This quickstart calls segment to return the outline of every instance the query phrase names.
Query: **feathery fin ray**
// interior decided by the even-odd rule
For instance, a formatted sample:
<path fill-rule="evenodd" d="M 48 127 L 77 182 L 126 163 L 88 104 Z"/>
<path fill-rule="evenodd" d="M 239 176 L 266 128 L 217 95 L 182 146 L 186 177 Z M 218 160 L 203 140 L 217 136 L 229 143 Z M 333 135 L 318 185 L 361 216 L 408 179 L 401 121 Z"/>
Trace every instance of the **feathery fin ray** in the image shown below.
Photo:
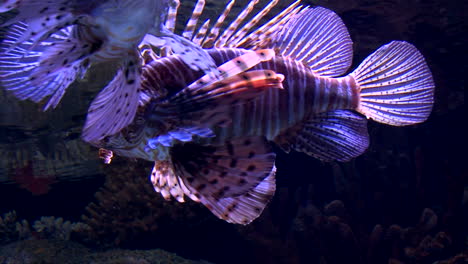
<path fill-rule="evenodd" d="M 335 77 L 344 74 L 352 63 L 352 41 L 344 24 L 337 14 L 330 10 L 320 7 L 314 8 L 305 8 L 289 20 L 287 24 L 283 26 L 282 30 L 269 41 L 262 45 L 263 48 L 273 48 L 279 51 L 280 55 L 302 62 L 307 65 L 315 72 L 322 76 Z"/>
<path fill-rule="evenodd" d="M 180 176 L 180 180 L 189 191 L 194 196 L 218 217 L 232 223 L 243 224 L 249 223 L 261 213 L 275 191 L 274 173 L 275 169 L 274 165 L 275 155 L 263 137 L 245 137 L 226 142 L 220 146 L 204 146 L 188 143 L 171 149 L 171 155 L 175 173 Z"/>
<path fill-rule="evenodd" d="M 362 154 L 367 148 L 369 144 L 369 138 L 367 130 L 367 120 L 361 116 L 348 110 L 337 110 L 333 111 L 316 114 L 304 123 L 294 137 L 292 137 L 288 142 L 294 150 L 305 153 L 323 161 L 347 161 Z"/>
<path fill-rule="evenodd" d="M 138 89 L 140 85 L 140 62 L 139 57 L 135 55 L 133 56 L 127 56 L 122 68 L 117 73 L 113 80 L 98 94 L 91 104 L 88 113 L 86 121 L 83 129 L 82 138 L 88 142 L 97 142 L 107 136 L 115 134 L 132 122 L 137 110 L 139 98 Z M 116 107 L 109 107 L 110 104 Z"/>

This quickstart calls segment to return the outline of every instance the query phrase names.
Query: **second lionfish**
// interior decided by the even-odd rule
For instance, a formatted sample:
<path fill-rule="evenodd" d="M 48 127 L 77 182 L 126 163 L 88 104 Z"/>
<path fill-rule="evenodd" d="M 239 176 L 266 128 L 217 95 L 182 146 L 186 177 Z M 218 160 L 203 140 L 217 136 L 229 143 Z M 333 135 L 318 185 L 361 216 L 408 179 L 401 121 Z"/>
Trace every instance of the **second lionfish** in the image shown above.
<path fill-rule="evenodd" d="M 91 109 L 105 119 L 95 120 L 100 126 L 89 123 L 88 129 L 104 136 L 114 134 L 127 125 L 133 120 L 137 107 L 138 97 L 137 90 L 140 85 L 141 60 L 138 48 L 142 43 L 157 47 L 168 47 L 180 56 L 190 68 L 216 74 L 214 62 L 199 46 L 184 38 L 173 33 L 173 25 L 165 23 L 166 17 L 173 13 L 173 9 L 178 5 L 178 0 L 41 0 L 2 0 L 0 4 L 0 13 L 11 11 L 16 15 L 0 26 L 5 27 L 0 44 L 0 82 L 3 87 L 21 100 L 27 99 L 38 102 L 49 96 L 45 109 L 57 107 L 66 90 L 76 79 L 84 76 L 91 65 L 103 62 L 116 61 L 121 63 L 121 68 L 113 80 L 104 88 L 104 92 L 91 104 Z M 111 100 L 123 110 L 119 113 L 111 112 L 101 105 Z"/>

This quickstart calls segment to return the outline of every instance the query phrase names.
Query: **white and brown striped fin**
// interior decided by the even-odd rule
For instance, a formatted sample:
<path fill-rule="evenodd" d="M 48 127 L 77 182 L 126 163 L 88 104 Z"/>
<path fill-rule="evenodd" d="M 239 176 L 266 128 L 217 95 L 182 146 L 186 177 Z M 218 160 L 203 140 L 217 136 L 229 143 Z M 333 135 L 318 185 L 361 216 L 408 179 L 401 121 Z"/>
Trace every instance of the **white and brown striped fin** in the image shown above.
<path fill-rule="evenodd" d="M 246 224 L 258 217 L 272 196 L 275 190 L 274 173 L 275 169 L 274 165 L 275 155 L 268 143 L 263 137 L 246 137 L 224 142 L 222 146 L 204 146 L 192 143 L 187 143 L 183 145 L 177 145 L 171 148 L 170 153 L 175 173 L 194 196 L 218 217 L 232 223 Z"/>
<path fill-rule="evenodd" d="M 235 3 L 235 0 L 231 0 L 226 6 L 223 12 L 218 18 L 213 27 L 210 29 L 208 34 L 204 40 L 200 45 L 204 48 L 213 48 L 215 42 L 219 35 L 220 30 L 222 25 L 229 14 L 232 8 Z"/>
<path fill-rule="evenodd" d="M 218 71 L 220 72 L 220 79 L 223 79 L 231 77 L 247 70 L 253 67 L 262 62 L 270 60 L 275 56 L 274 50 L 270 49 L 262 49 L 264 50 L 249 51 L 244 54 L 233 59 L 223 64 L 218 67 Z M 207 74 L 188 86 L 188 89 L 197 89 L 208 84 L 219 81 L 211 75 Z"/>
<path fill-rule="evenodd" d="M 231 36 L 233 35 L 239 26 L 244 20 L 252 11 L 254 8 L 256 4 L 258 4 L 259 0 L 253 0 L 249 2 L 249 3 L 246 7 L 236 18 L 228 27 L 214 44 L 214 46 L 218 48 L 221 47 L 227 47 L 228 45 L 226 44 Z"/>
<path fill-rule="evenodd" d="M 360 91 L 360 96 L 359 105 L 357 111 L 363 114 L 367 117 L 381 123 L 398 126 L 409 125 L 419 123 L 424 121 L 430 116 L 434 101 L 434 92 L 435 86 L 430 69 L 425 61 L 423 55 L 412 44 L 402 41 L 394 41 L 381 47 L 362 62 L 349 76 L 353 77 L 357 83 Z"/>
<path fill-rule="evenodd" d="M 172 163 L 169 161 L 156 161 L 151 174 L 150 179 L 153 186 L 154 190 L 162 195 L 164 199 L 169 200 L 172 198 L 176 199 L 179 202 L 185 202 L 184 197 L 185 195 L 194 201 L 199 202 L 198 198 L 186 187 L 184 182 L 180 180 L 180 178 L 175 175 Z"/>
<path fill-rule="evenodd" d="M 226 18 L 230 13 L 235 1 L 236 0 L 231 0 L 226 6 L 223 12 L 218 18 L 214 25 L 210 29 L 208 20 L 201 26 L 195 35 L 196 37 L 189 33 L 185 34 L 186 37 L 192 36 L 191 38 L 195 43 L 199 44 L 204 48 L 208 48 L 239 47 L 243 47 L 242 44 L 252 46 L 252 41 L 258 41 L 258 38 L 265 38 L 269 36 L 280 29 L 280 26 L 285 24 L 288 18 L 298 12 L 299 8 L 296 7 L 299 5 L 300 0 L 293 3 L 284 11 L 263 26 L 261 30 L 257 30 L 246 38 L 243 37 L 263 18 L 270 13 L 279 0 L 271 0 L 264 8 L 248 21 L 244 21 L 252 12 L 260 0 L 251 0 L 241 13 L 237 15 L 235 20 L 230 23 L 220 36 L 220 32 L 223 24 Z M 196 26 L 191 18 L 186 26 L 191 30 Z M 202 11 L 203 10 L 195 8 L 194 15 L 197 19 Z M 243 23 L 243 27 L 239 28 Z M 255 39 L 252 38 L 255 34 Z"/>
<path fill-rule="evenodd" d="M 229 39 L 227 42 L 228 44 L 223 46 L 228 47 L 237 47 L 239 42 L 255 25 L 267 14 L 276 6 L 279 0 L 272 0 L 272 1 L 268 3 L 268 5 L 264 7 L 261 11 L 245 24 L 241 29 L 237 30 L 235 34 L 231 37 Z"/>
<path fill-rule="evenodd" d="M 297 151 L 303 152 L 320 160 L 325 161 L 347 161 L 362 154 L 368 148 L 369 142 L 369 138 L 367 130 L 367 120 L 361 116 L 348 110 L 337 110 L 316 114 L 301 125 L 300 129 L 296 132 L 294 136 L 289 135 L 287 137 L 292 148 Z M 286 142 L 282 142 L 278 145 L 285 145 Z"/>
<path fill-rule="evenodd" d="M 333 11 L 320 7 L 314 8 L 305 8 L 289 20 L 287 24 L 283 26 L 281 31 L 273 37 L 265 48 L 273 48 L 278 51 L 280 55 L 302 62 L 311 68 L 316 73 L 328 77 L 334 77 L 345 74 L 352 62 L 352 41 L 345 25 L 339 16 Z"/>
<path fill-rule="evenodd" d="M 254 49 L 265 48 L 271 42 L 271 38 L 279 31 L 282 29 L 285 24 L 303 8 L 300 4 L 301 0 L 297 0 L 291 4 L 284 10 L 273 18 L 251 33 L 247 36 L 237 41 L 236 46 L 247 49 Z"/>
<path fill-rule="evenodd" d="M 192 42 L 196 44 L 201 46 L 206 36 L 207 31 L 210 24 L 210 20 L 208 18 L 208 20 L 204 22 L 204 23 L 200 28 L 192 39 Z"/>
<path fill-rule="evenodd" d="M 180 5 L 180 1 L 178 0 L 171 0 L 170 3 L 168 10 L 168 12 L 165 24 L 166 28 L 171 32 L 174 32 L 176 23 L 177 21 L 177 17 L 178 9 Z"/>
<path fill-rule="evenodd" d="M 187 23 L 185 28 L 182 34 L 182 36 L 188 39 L 192 40 L 193 36 L 198 20 L 200 16 L 203 11 L 205 4 L 205 0 L 198 0 L 195 6 L 191 17 Z"/>

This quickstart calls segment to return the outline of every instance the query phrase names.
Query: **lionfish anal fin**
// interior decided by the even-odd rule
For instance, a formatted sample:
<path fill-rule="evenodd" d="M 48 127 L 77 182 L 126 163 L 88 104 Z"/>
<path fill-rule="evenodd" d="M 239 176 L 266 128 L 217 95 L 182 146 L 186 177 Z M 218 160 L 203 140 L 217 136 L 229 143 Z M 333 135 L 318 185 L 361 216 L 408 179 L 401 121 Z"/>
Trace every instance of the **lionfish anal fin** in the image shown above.
<path fill-rule="evenodd" d="M 362 154 L 367 148 L 369 144 L 369 138 L 367 130 L 367 120 L 361 116 L 349 110 L 334 110 L 313 115 L 303 123 L 297 125 L 300 127 L 292 127 L 276 137 L 275 142 L 281 146 L 289 146 L 298 152 L 303 152 L 320 160 L 325 161 L 347 161 Z"/>

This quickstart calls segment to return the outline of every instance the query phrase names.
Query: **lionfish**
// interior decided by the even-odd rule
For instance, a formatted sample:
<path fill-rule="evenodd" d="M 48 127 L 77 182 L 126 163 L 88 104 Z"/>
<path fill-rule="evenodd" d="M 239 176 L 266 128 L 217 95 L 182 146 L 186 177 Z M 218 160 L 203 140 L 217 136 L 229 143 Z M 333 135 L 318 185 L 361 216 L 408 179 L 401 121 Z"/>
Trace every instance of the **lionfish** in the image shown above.
<path fill-rule="evenodd" d="M 138 95 L 137 90 L 140 85 L 141 58 L 138 47 L 145 44 L 160 47 L 167 47 L 179 55 L 192 70 L 201 70 L 216 74 L 213 60 L 199 46 L 184 38 L 173 33 L 172 25 L 165 25 L 166 18 L 179 3 L 174 0 L 91 0 L 2 0 L 0 4 L 0 12 L 6 12 L 14 9 L 18 14 L 1 26 L 8 26 L 0 46 L 0 82 L 8 91 L 21 100 L 29 99 L 37 103 L 49 95 L 50 97 L 44 109 L 55 108 L 60 101 L 68 87 L 78 78 L 82 78 L 91 64 L 110 61 L 121 61 L 121 68 L 113 80 L 104 88 L 104 92 L 91 103 L 91 109 L 97 116 L 106 118 L 96 121 L 102 125 L 89 127 L 85 129 L 96 134 L 110 135 L 116 133 L 132 121 L 138 106 Z M 109 101 L 123 108 L 119 113 L 110 111 L 102 105 Z M 118 120 L 113 123 L 108 120 Z"/>
<path fill-rule="evenodd" d="M 411 125 L 425 121 L 432 111 L 434 84 L 431 73 L 421 53 L 412 45 L 403 41 L 393 41 L 381 47 L 369 56 L 352 73 L 346 74 L 352 59 L 352 41 L 342 20 L 333 11 L 320 7 L 299 6 L 299 0 L 247 36 L 248 31 L 278 1 L 273 1 L 242 28 L 237 30 L 238 25 L 257 1 L 253 1 L 219 37 L 220 25 L 232 5 L 232 0 L 210 31 L 208 22 L 202 25 L 197 33 L 191 35 L 193 41 L 208 49 L 208 54 L 213 58 L 222 74 L 240 74 L 246 86 L 252 85 L 247 75 L 267 70 L 283 79 L 283 89 L 263 89 L 256 98 L 220 106 L 215 99 L 206 104 L 180 105 L 180 99 L 189 100 L 184 94 L 191 96 L 208 83 L 216 82 L 187 67 L 177 55 L 164 57 L 149 56 L 143 69 L 138 113 L 133 123 L 118 133 L 92 144 L 111 151 L 104 151 L 108 159 L 113 152 L 119 155 L 149 160 L 156 162 L 150 177 L 155 190 L 167 199 L 174 198 L 181 203 L 185 196 L 203 204 L 216 216 L 231 223 L 248 224 L 259 216 L 275 192 L 275 154 L 270 145 L 275 144 L 287 152 L 292 150 L 302 152 L 324 161 L 347 161 L 362 154 L 368 147 L 367 119 L 395 126 Z M 183 115 L 176 115 L 174 109 L 184 109 Z"/>

